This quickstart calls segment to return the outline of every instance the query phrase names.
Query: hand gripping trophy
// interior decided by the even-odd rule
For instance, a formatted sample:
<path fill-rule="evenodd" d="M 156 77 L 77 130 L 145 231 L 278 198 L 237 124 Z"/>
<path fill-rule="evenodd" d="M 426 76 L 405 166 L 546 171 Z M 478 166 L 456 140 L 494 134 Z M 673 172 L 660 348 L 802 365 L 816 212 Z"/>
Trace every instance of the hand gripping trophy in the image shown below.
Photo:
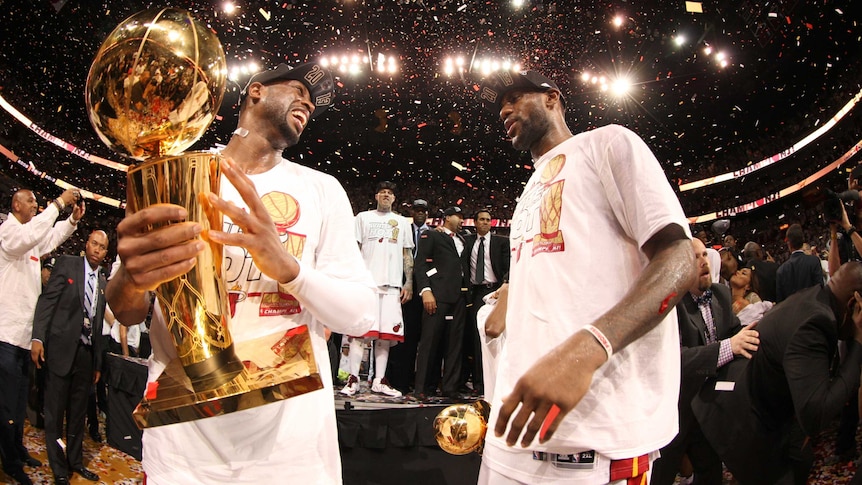
<path fill-rule="evenodd" d="M 190 217 L 205 229 L 222 228 L 223 216 L 210 209 L 202 196 L 210 192 L 219 193 L 221 174 L 218 154 L 207 152 L 181 153 L 200 138 L 213 120 L 223 99 L 227 70 L 223 48 L 214 33 L 182 9 L 166 8 L 144 11 L 130 17 L 113 30 L 99 50 L 89 72 L 85 94 L 89 118 L 99 137 L 113 150 L 140 161 L 129 169 L 127 185 L 127 213 L 134 213 L 153 204 L 170 203 L 185 207 Z M 231 338 L 229 300 L 223 277 L 223 246 L 210 241 L 189 273 L 161 285 L 155 292 L 179 356 L 154 383 L 150 383 L 144 399 L 134 411 L 136 423 L 142 428 L 195 420 L 258 406 L 322 388 L 307 329 L 301 326 L 284 335 L 269 336 L 236 346 Z"/>

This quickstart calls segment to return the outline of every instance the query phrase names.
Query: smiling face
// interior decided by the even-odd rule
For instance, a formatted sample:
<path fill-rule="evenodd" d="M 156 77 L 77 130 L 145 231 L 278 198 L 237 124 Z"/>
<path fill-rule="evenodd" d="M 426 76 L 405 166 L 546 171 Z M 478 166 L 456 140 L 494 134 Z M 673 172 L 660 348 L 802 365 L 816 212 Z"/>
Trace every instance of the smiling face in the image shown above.
<path fill-rule="evenodd" d="M 446 228 L 453 232 L 458 233 L 462 229 L 463 217 L 459 214 L 445 216 L 445 220 L 444 224 Z"/>
<path fill-rule="evenodd" d="M 20 223 L 24 224 L 29 222 L 37 213 L 38 205 L 36 198 L 33 192 L 29 190 L 20 190 L 13 195 L 12 211 Z"/>
<path fill-rule="evenodd" d="M 500 118 L 503 122 L 507 137 L 511 139 L 514 148 L 521 151 L 528 151 L 545 136 L 551 128 L 551 122 L 548 109 L 545 107 L 546 91 L 525 90 L 513 89 L 504 95 L 501 102 Z"/>
<path fill-rule="evenodd" d="M 302 82 L 295 80 L 287 80 L 264 86 L 263 107 L 263 115 L 283 137 L 288 146 L 293 146 L 298 142 L 301 135 L 307 125 L 314 110 L 314 105 L 311 101 L 308 89 Z"/>

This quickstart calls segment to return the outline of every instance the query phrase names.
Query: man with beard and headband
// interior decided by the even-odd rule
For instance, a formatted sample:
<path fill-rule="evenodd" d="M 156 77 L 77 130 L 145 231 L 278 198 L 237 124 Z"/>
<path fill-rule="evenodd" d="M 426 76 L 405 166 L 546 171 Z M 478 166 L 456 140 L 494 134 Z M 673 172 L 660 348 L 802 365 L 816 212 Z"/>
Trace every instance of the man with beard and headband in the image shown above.
<path fill-rule="evenodd" d="M 407 220 L 391 211 L 395 199 L 395 185 L 387 181 L 378 183 L 375 195 L 377 209 L 358 213 L 355 220 L 355 235 L 365 262 L 377 286 L 378 311 L 375 328 L 361 337 L 351 337 L 348 358 L 350 375 L 341 393 L 348 396 L 353 396 L 360 391 L 359 372 L 366 340 L 374 340 L 374 374 L 371 391 L 390 397 L 401 397 L 402 393 L 389 385 L 386 376 L 390 347 L 404 341 L 404 323 L 401 306 L 412 298 L 413 264 L 412 248 L 413 244 Z"/>
<path fill-rule="evenodd" d="M 326 340 L 327 329 L 349 335 L 362 335 L 372 328 L 376 312 L 373 284 L 352 234 L 353 213 L 345 191 L 335 178 L 282 158 L 282 151 L 298 142 L 309 121 L 333 104 L 334 83 L 330 73 L 317 63 L 307 63 L 292 68 L 284 64 L 252 76 L 245 89 L 236 131 L 223 152 L 221 194 L 207 194 L 209 205 L 225 215 L 223 230 L 201 235 L 201 225 L 188 221 L 185 209 L 174 205 L 156 205 L 128 215 L 118 226 L 118 252 L 123 264 L 107 286 L 108 301 L 119 322 L 134 324 L 146 320 L 149 304 L 148 293 L 162 283 L 189 272 L 207 241 L 224 245 L 225 284 L 247 296 L 237 303 L 229 327 L 235 343 L 270 335 L 281 335 L 298 326 L 307 325 L 323 388 L 284 400 L 241 411 L 200 420 L 146 429 L 143 436 L 143 467 L 149 484 L 202 483 L 268 483 L 278 478 L 295 483 L 333 484 L 342 482 L 333 392 Z M 154 353 L 150 359 L 149 380 L 153 382 L 176 355 L 161 308 L 156 306 L 149 331 Z"/>
<path fill-rule="evenodd" d="M 676 305 L 680 340 L 682 366 L 679 405 L 679 432 L 672 442 L 661 449 L 661 456 L 654 464 L 651 482 L 657 485 L 672 484 L 676 477 L 683 455 L 688 455 L 692 464 L 696 483 L 721 485 L 723 478 L 721 460 L 705 438 L 691 410 L 691 401 L 703 386 L 715 385 L 717 371 L 738 356 L 750 359 L 759 344 L 758 333 L 753 327 L 743 328 L 732 310 L 730 289 L 726 285 L 713 283 L 707 249 L 700 239 L 693 239 L 692 244 L 696 260 L 695 265 L 698 277 L 686 296 Z"/>
<path fill-rule="evenodd" d="M 687 220 L 656 158 L 642 140 L 626 128 L 612 125 L 573 135 L 565 121 L 565 102 L 556 83 L 533 70 L 519 73 L 499 72 L 487 77 L 479 93 L 482 103 L 499 117 L 515 149 L 530 152 L 535 170 L 516 205 L 510 233 L 511 259 L 509 285 L 502 286 L 499 297 L 507 309 L 505 317 L 506 344 L 499 357 L 491 416 L 479 479 L 480 484 L 573 483 L 581 484 L 618 483 L 643 479 L 660 448 L 672 440 L 678 429 L 679 345 L 675 306 L 691 286 L 695 275 Z"/>

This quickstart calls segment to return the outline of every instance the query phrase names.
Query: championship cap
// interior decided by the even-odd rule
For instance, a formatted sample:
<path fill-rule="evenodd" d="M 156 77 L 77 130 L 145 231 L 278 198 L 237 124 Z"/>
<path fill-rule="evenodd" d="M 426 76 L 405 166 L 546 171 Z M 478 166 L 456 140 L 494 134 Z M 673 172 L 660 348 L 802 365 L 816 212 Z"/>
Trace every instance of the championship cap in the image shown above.
<path fill-rule="evenodd" d="M 536 91 L 556 90 L 561 93 L 560 98 L 565 106 L 565 101 L 559 88 L 552 80 L 535 71 L 521 71 L 521 72 L 499 71 L 488 76 L 483 83 L 480 92 L 480 99 L 484 107 L 495 114 L 500 112 L 502 97 L 508 92 L 514 89 L 520 89 Z"/>
<path fill-rule="evenodd" d="M 454 206 L 447 208 L 444 212 L 444 216 L 458 215 L 462 217 L 463 219 L 463 215 L 461 210 L 460 207 Z"/>
<path fill-rule="evenodd" d="M 326 110 L 334 101 L 335 93 L 334 82 L 330 72 L 317 63 L 306 63 L 293 67 L 283 63 L 272 69 L 260 72 L 252 76 L 241 94 L 246 95 L 249 86 L 255 81 L 265 85 L 278 81 L 291 80 L 297 80 L 303 83 L 309 91 L 310 98 L 315 108 L 310 118 L 314 118 Z"/>
<path fill-rule="evenodd" d="M 412 207 L 415 208 L 423 208 L 427 210 L 429 207 L 427 202 L 423 199 L 417 199 L 413 201 Z"/>

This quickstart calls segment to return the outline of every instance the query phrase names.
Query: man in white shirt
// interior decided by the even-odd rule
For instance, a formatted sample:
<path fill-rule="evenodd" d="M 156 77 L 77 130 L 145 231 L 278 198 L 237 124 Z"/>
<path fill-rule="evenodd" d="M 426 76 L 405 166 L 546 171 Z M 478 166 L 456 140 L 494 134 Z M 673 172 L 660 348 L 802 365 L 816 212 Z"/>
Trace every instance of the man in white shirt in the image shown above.
<path fill-rule="evenodd" d="M 367 340 L 374 340 L 374 376 L 371 388 L 372 392 L 391 397 L 401 397 L 402 393 L 390 386 L 385 378 L 390 346 L 404 341 L 404 322 L 400 305 L 412 299 L 413 261 L 412 251 L 413 243 L 406 219 L 392 212 L 392 207 L 395 201 L 395 185 L 388 181 L 378 183 L 375 198 L 378 208 L 357 214 L 355 221 L 355 233 L 363 258 L 377 286 L 378 308 L 376 327 L 362 336 L 350 337 L 349 352 L 349 377 L 341 393 L 352 397 L 360 390 L 359 371 Z"/>
<path fill-rule="evenodd" d="M 30 480 L 21 466 L 39 466 L 40 462 L 30 456 L 23 444 L 23 425 L 26 413 L 29 362 L 34 310 L 42 288 L 40 256 L 53 251 L 72 234 L 85 211 L 83 203 L 76 205 L 70 218 L 55 225 L 54 223 L 64 208 L 73 204 L 80 195 L 76 189 L 67 189 L 57 199 L 53 200 L 41 214 L 37 215 L 38 203 L 32 190 L 17 190 L 12 199 L 12 210 L 7 219 L 0 227 L 0 294 L 16 296 L 7 301 L 0 315 L 0 380 L 3 384 L 3 390 L 0 394 L 0 458 L 5 472 L 22 484 L 29 484 Z"/>
<path fill-rule="evenodd" d="M 675 436 L 678 427 L 677 402 L 680 369 L 679 344 L 674 306 L 690 286 L 695 277 L 687 220 L 658 162 L 641 139 L 627 129 L 612 125 L 573 135 L 565 121 L 565 102 L 556 83 L 533 70 L 519 73 L 499 72 L 487 77 L 479 94 L 484 105 L 499 117 L 515 149 L 531 152 L 534 170 L 515 208 L 510 236 L 512 254 L 509 283 L 501 288 L 500 299 L 506 301 L 506 343 L 499 358 L 492 411 L 479 482 L 496 484 L 535 483 L 600 484 L 643 479 L 658 450 Z"/>
<path fill-rule="evenodd" d="M 245 297 L 235 305 L 229 328 L 234 342 L 244 342 L 262 335 L 281 334 L 306 324 L 324 388 L 278 402 L 215 417 L 147 429 L 143 436 L 143 467 L 150 484 L 203 483 L 267 483 L 280 480 L 306 484 L 336 484 L 342 482 L 333 393 L 326 338 L 327 330 L 360 336 L 370 329 L 376 312 L 373 285 L 350 229 L 354 215 L 345 191 L 334 177 L 284 159 L 281 152 L 297 143 L 310 120 L 332 105 L 335 85 L 330 73 L 316 62 L 292 67 L 283 64 L 252 76 L 244 92 L 237 129 L 223 152 L 221 194 L 208 194 L 209 204 L 225 216 L 223 231 L 210 230 L 205 239 L 225 246 L 224 264 L 226 285 Z M 186 210 L 174 205 L 156 205 L 127 216 L 118 227 L 118 252 L 123 264 L 108 285 L 108 300 L 119 322 L 134 324 L 145 320 L 151 302 L 147 294 L 160 284 L 189 272 L 206 243 L 200 239 L 201 225 L 186 220 Z M 161 309 L 157 305 L 149 328 L 152 345 L 149 379 L 153 382 L 176 354 Z"/>

